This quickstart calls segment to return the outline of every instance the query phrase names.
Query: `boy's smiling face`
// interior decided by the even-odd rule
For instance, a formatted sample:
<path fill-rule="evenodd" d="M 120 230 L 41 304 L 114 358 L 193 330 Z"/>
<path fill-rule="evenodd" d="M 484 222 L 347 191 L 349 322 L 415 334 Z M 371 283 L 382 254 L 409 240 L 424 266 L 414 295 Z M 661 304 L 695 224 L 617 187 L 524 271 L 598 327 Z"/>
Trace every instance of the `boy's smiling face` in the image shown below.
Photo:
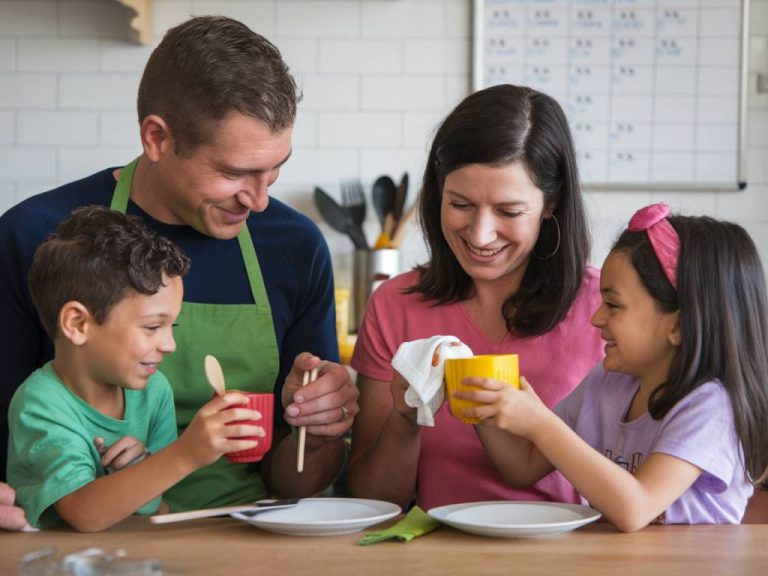
<path fill-rule="evenodd" d="M 84 354 L 82 369 L 85 381 L 78 384 L 93 389 L 102 389 L 107 386 L 131 389 L 143 389 L 165 355 L 175 350 L 176 346 L 173 334 L 173 325 L 181 310 L 183 291 L 183 283 L 181 277 L 170 278 L 164 275 L 163 285 L 157 293 L 149 295 L 134 292 L 121 300 L 112 308 L 103 324 L 98 324 L 91 319 L 87 331 L 86 341 L 81 348 Z"/>

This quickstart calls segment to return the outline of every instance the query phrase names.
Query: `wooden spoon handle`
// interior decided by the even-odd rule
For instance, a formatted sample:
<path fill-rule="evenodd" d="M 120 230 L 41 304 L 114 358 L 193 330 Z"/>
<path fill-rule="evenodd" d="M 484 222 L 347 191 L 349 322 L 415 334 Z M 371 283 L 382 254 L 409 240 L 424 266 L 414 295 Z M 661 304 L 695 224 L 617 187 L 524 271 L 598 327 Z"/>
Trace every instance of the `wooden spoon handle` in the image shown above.
<path fill-rule="evenodd" d="M 306 436 L 306 426 L 300 426 L 299 431 L 297 461 L 297 472 L 303 472 L 304 464 L 304 459 Z M 307 371 L 304 372 L 303 377 L 302 387 L 307 385 L 310 382 L 314 382 L 317 378 L 317 368 L 313 368 L 311 372 Z"/>
<path fill-rule="evenodd" d="M 412 220 L 415 214 L 416 204 L 415 202 L 403 215 L 398 223 L 397 227 L 389 243 L 389 247 L 394 248 L 399 248 L 403 241 L 411 220 Z"/>

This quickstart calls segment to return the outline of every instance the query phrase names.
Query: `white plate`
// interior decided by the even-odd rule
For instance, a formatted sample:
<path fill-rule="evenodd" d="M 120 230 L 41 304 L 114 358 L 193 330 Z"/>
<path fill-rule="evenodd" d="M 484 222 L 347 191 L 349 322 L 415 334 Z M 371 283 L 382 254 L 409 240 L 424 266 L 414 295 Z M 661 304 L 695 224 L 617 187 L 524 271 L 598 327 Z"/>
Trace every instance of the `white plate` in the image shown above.
<path fill-rule="evenodd" d="M 428 511 L 429 516 L 441 522 L 463 531 L 479 535 L 497 537 L 534 537 L 555 535 L 570 531 L 600 518 L 600 513 L 589 507 L 572 504 L 541 502 L 498 501 L 455 504 L 434 508 Z"/>
<path fill-rule="evenodd" d="M 305 536 L 346 534 L 360 531 L 369 526 L 385 521 L 401 513 L 401 508 L 395 504 L 377 500 L 346 498 L 304 498 L 294 507 L 261 512 L 250 517 L 240 513 L 231 514 L 232 517 L 249 523 L 261 529 L 282 534 Z"/>

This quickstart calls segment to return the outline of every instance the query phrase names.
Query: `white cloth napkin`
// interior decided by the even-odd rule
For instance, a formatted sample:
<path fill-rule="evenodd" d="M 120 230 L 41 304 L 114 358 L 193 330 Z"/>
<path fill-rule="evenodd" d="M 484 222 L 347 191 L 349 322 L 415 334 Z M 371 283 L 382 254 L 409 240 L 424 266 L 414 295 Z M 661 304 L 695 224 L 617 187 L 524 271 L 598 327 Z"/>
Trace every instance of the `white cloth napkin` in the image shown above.
<path fill-rule="evenodd" d="M 472 350 L 455 337 L 439 335 L 428 338 L 407 342 L 400 345 L 391 363 L 393 368 L 403 376 L 409 384 L 404 400 L 409 406 L 417 408 L 417 424 L 424 426 L 434 426 L 434 415 L 439 409 L 444 399 L 444 361 L 448 358 L 460 358 L 473 356 Z"/>

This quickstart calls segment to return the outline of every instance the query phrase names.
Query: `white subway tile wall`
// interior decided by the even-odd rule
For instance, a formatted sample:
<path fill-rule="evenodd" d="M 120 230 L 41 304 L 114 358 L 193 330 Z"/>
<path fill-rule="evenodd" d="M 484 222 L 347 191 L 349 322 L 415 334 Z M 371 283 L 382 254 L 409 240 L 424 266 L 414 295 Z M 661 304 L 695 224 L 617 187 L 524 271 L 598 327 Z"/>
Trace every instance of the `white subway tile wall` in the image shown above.
<path fill-rule="evenodd" d="M 15 115 L 13 111 L 7 110 L 0 110 L 0 145 L 10 145 L 14 144 L 15 138 Z"/>
<path fill-rule="evenodd" d="M 31 36 L 42 37 L 56 37 L 58 33 L 58 1 L 34 1 L 19 0 L 15 1 L 0 2 L 0 36 L 27 37 Z M 71 2 L 72 6 L 77 3 Z"/>
<path fill-rule="evenodd" d="M 100 69 L 99 46 L 98 40 L 91 38 L 59 37 L 55 38 L 41 37 L 23 37 L 16 40 L 16 69 L 19 73 L 38 72 L 62 74 L 75 73 L 99 73 Z"/>
<path fill-rule="evenodd" d="M 10 183 L 0 183 L 0 213 L 5 211 L 9 208 L 16 203 L 16 197 L 15 188 L 14 184 Z"/>
<path fill-rule="evenodd" d="M 131 146 L 138 150 L 140 146 L 140 140 L 138 130 L 138 122 L 136 112 L 132 110 L 125 110 L 113 111 L 105 110 L 99 113 L 99 143 L 104 146 Z"/>
<path fill-rule="evenodd" d="M 352 113 L 318 112 L 318 121 L 319 147 L 375 147 L 398 148 L 402 145 L 402 139 L 403 125 L 400 114 L 393 112 L 358 112 Z"/>
<path fill-rule="evenodd" d="M 99 165 L 102 169 L 106 167 L 123 165 L 137 156 L 141 149 L 137 147 L 100 145 L 91 147 L 60 147 L 58 153 L 56 167 L 58 183 L 69 182 L 83 177 L 95 172 L 93 165 Z"/>
<path fill-rule="evenodd" d="M 0 109 L 14 111 L 34 109 L 47 110 L 57 110 L 57 77 L 53 74 L 0 73 Z M 4 175 L 0 173 L 0 177 L 6 179 Z"/>
<path fill-rule="evenodd" d="M 48 145 L 52 146 L 65 145 L 81 145 L 95 146 L 99 144 L 99 132 L 98 128 L 99 116 L 96 111 L 17 111 L 17 131 L 16 142 L 22 145 Z"/>
<path fill-rule="evenodd" d="M 357 39 L 324 39 L 317 42 L 318 66 L 318 73 L 327 74 L 399 74 L 403 68 L 403 41 L 386 39 Z"/>
<path fill-rule="evenodd" d="M 130 110 L 135 108 L 136 95 L 140 74 L 136 73 L 112 73 L 95 72 L 86 74 L 75 73 L 71 74 L 55 73 L 58 79 L 57 108 L 66 109 L 95 110 Z"/>
<path fill-rule="evenodd" d="M 12 38 L 0 36 L 0 73 L 9 72 L 14 71 L 16 58 L 15 51 L 16 40 Z"/>
<path fill-rule="evenodd" d="M 472 0 L 154 0 L 154 43 L 159 41 L 166 29 L 193 15 L 222 14 L 237 18 L 272 40 L 281 49 L 304 94 L 294 135 L 294 154 L 271 193 L 319 220 L 311 199 L 315 184 L 338 196 L 342 178 L 360 177 L 369 193 L 374 178 L 386 173 L 398 180 L 405 170 L 410 173 L 412 199 L 419 184 L 429 144 L 440 120 L 471 90 Z M 128 24 L 129 11 L 119 3 L 106 0 L 1 0 L 0 5 L 0 213 L 26 197 L 108 166 L 123 164 L 140 152 L 134 102 L 140 75 L 152 48 L 132 43 Z M 768 73 L 768 0 L 751 0 L 749 105 L 748 114 L 748 188 L 740 192 L 588 192 L 587 202 L 594 240 L 592 261 L 600 266 L 610 244 L 636 208 L 653 201 L 668 201 L 676 211 L 727 218 L 743 224 L 757 241 L 764 262 L 768 261 L 768 95 L 757 93 L 757 73 Z M 352 243 L 320 222 L 340 271 L 351 262 Z M 412 230 L 405 242 L 402 264 L 404 270 L 427 257 L 418 230 Z M 371 209 L 365 229 L 372 243 L 379 229 Z"/>
<path fill-rule="evenodd" d="M 302 108 L 312 110 L 323 110 L 342 111 L 352 114 L 360 110 L 360 80 L 357 76 L 336 74 L 332 75 L 306 74 L 298 73 L 296 80 L 303 93 Z"/>

